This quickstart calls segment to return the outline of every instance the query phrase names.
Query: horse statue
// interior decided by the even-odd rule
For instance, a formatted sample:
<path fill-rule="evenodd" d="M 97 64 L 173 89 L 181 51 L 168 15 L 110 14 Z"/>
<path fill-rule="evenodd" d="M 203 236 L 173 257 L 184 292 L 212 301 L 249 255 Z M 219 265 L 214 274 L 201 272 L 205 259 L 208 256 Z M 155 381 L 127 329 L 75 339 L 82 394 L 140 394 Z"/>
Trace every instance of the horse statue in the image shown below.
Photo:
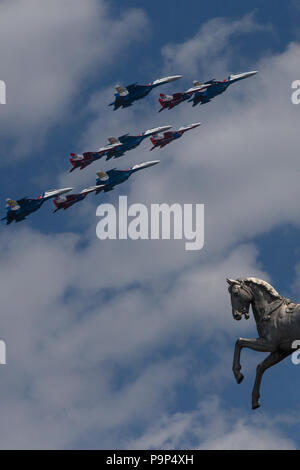
<path fill-rule="evenodd" d="M 260 387 L 263 374 L 269 368 L 278 363 L 291 354 L 295 349 L 293 342 L 300 339 L 300 305 L 294 303 L 288 299 L 279 295 L 277 291 L 268 283 L 260 279 L 250 277 L 236 280 L 227 279 L 229 286 L 228 290 L 231 295 L 232 312 L 234 320 L 241 320 L 243 316 L 249 320 L 249 308 L 251 304 L 257 327 L 259 338 L 255 339 L 240 338 L 236 341 L 234 353 L 233 366 L 233 373 L 238 384 L 240 384 L 244 378 L 241 372 L 240 356 L 242 348 L 246 347 L 257 351 L 270 353 L 257 367 L 255 380 L 252 395 L 252 409 L 257 409 L 260 405 Z"/>

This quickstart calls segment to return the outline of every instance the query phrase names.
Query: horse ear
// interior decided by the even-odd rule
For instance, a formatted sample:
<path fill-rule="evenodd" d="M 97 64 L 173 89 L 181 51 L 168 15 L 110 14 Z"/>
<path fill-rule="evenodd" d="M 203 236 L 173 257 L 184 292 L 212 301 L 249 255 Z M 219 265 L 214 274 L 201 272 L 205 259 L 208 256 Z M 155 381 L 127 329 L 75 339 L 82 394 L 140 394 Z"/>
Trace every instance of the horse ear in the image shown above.
<path fill-rule="evenodd" d="M 232 279 L 226 278 L 227 283 L 232 286 L 233 285 L 237 285 L 240 283 L 237 281 Z"/>

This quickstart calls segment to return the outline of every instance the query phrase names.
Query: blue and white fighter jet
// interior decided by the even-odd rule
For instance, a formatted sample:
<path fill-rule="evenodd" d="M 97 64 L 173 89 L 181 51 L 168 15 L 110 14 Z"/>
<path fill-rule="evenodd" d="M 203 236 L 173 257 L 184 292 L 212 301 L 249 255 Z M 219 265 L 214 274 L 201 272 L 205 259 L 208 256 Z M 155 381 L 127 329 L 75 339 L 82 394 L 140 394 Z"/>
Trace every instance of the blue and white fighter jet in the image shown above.
<path fill-rule="evenodd" d="M 102 191 L 107 192 L 112 190 L 115 186 L 124 182 L 134 173 L 138 171 L 155 165 L 159 163 L 159 159 L 154 161 L 151 161 L 138 164 L 126 170 L 119 170 L 115 168 L 104 172 L 100 171 L 96 173 L 98 177 L 96 180 L 96 185 L 99 185 L 99 191 L 96 191 L 96 193 Z"/>
<path fill-rule="evenodd" d="M 210 85 L 209 87 L 201 91 L 196 92 L 193 96 L 189 101 L 193 103 L 193 107 L 200 103 L 201 104 L 208 103 L 211 99 L 220 94 L 224 92 L 231 84 L 249 77 L 255 75 L 258 71 L 251 71 L 234 75 L 229 75 L 225 80 L 221 81 L 217 81 L 213 79 L 204 83 L 203 85 Z M 202 85 L 197 81 L 194 81 L 194 87 Z"/>
<path fill-rule="evenodd" d="M 36 211 L 48 200 L 53 198 L 57 196 L 69 192 L 74 188 L 62 188 L 64 189 L 52 190 L 48 191 L 36 198 L 29 198 L 25 197 L 16 201 L 11 199 L 6 199 L 6 203 L 7 215 L 0 220 L 6 220 L 7 225 L 14 221 L 17 222 L 23 221 L 27 216 Z"/>

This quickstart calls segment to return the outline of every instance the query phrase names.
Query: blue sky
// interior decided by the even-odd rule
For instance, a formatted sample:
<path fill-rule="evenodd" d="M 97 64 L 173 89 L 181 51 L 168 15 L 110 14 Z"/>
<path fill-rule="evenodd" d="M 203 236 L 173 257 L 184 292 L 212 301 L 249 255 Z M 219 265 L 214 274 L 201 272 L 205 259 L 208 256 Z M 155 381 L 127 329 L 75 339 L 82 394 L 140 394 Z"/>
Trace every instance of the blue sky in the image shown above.
<path fill-rule="evenodd" d="M 158 3 L 131 1 L 103 1 L 55 0 L 43 5 L 37 0 L 0 1 L 0 26 L 1 78 L 7 83 L 7 105 L 0 105 L 1 130 L 1 212 L 5 212 L 5 197 L 38 196 L 43 190 L 70 185 L 80 190 L 94 183 L 96 171 L 114 166 L 114 162 L 99 162 L 80 172 L 69 173 L 68 154 L 103 146 L 108 136 L 139 132 L 158 125 L 172 124 L 174 128 L 201 120 L 202 126 L 154 155 L 161 160 L 160 165 L 140 174 L 109 195 L 88 198 L 65 213 L 52 214 L 52 201 L 21 224 L 1 226 L 1 284 L 2 308 L 0 337 L 7 342 L 8 364 L 0 368 L 0 440 L 2 448 L 298 448 L 299 396 L 300 377 L 289 358 L 266 373 L 262 385 L 262 408 L 251 412 L 251 391 L 257 363 L 265 356 L 245 349 L 241 355 L 245 381 L 237 387 L 231 371 L 234 342 L 240 336 L 253 338 L 257 336 L 254 320 L 233 323 L 225 277 L 257 276 L 267 280 L 282 294 L 300 302 L 298 178 L 299 174 L 298 142 L 299 108 L 291 103 L 291 82 L 299 78 L 300 35 L 299 30 L 300 2 L 273 2 L 271 9 L 266 2 L 191 2 L 177 5 L 168 0 Z M 119 194 L 128 194 L 129 203 L 186 202 L 205 203 L 205 246 L 201 252 L 186 252 L 181 241 L 99 241 L 95 234 L 97 205 L 104 200 L 117 203 Z M 147 82 L 168 74 L 182 74 L 184 78 L 164 89 L 169 92 L 188 88 L 193 80 L 224 79 L 228 74 L 257 69 L 258 75 L 231 88 L 208 105 L 193 108 L 186 103 L 171 111 L 158 114 L 157 91 L 131 108 L 114 112 L 108 106 L 116 83 Z M 150 142 L 146 142 L 116 162 L 119 168 L 150 159 Z"/>

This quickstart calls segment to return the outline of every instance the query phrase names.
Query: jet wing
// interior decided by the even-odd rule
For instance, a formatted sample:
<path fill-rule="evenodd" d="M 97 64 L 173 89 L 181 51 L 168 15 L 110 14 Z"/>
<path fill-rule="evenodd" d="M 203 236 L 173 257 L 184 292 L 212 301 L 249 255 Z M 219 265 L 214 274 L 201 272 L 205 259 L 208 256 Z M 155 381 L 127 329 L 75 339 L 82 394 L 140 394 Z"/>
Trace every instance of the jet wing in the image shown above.
<path fill-rule="evenodd" d="M 62 208 L 65 210 L 71 207 L 76 201 L 77 200 L 72 199 L 63 203 Z"/>
<path fill-rule="evenodd" d="M 120 150 L 123 145 L 122 143 L 113 138 L 109 138 L 112 140 L 115 140 L 115 142 L 112 142 L 111 145 L 106 146 L 99 149 L 100 150 L 96 153 L 99 153 L 99 159 L 102 155 L 106 155 L 108 160 L 109 159 L 112 158 L 117 150 Z"/>
<path fill-rule="evenodd" d="M 205 82 L 204 84 L 207 84 L 212 85 L 217 83 L 221 83 L 215 79 L 211 79 L 211 80 Z"/>
<path fill-rule="evenodd" d="M 165 132 L 163 135 L 164 139 L 168 139 L 173 137 L 173 132 Z"/>
<path fill-rule="evenodd" d="M 178 100 L 182 98 L 183 94 L 184 93 L 178 92 L 173 94 L 173 98 L 174 100 Z"/>
<path fill-rule="evenodd" d="M 92 186 L 90 187 L 85 189 L 80 192 L 80 194 L 88 194 L 94 191 L 99 190 L 99 186 Z"/>
<path fill-rule="evenodd" d="M 89 161 L 83 161 L 80 165 L 80 170 L 84 169 L 85 168 L 90 165 L 93 161 L 91 160 L 87 160 Z"/>
<path fill-rule="evenodd" d="M 119 137 L 118 139 L 121 144 L 123 144 L 127 142 L 129 142 L 136 139 L 136 136 L 130 136 L 128 132 L 127 134 L 125 134 Z"/>
<path fill-rule="evenodd" d="M 64 194 L 72 190 L 74 188 L 70 187 L 69 188 L 65 188 L 50 190 L 45 192 L 43 196 L 43 199 L 47 199 Z"/>
<path fill-rule="evenodd" d="M 143 85 L 139 85 L 138 83 L 134 83 L 132 84 L 131 84 L 127 86 L 126 85 L 126 89 L 129 93 L 130 92 L 137 88 L 144 88 L 147 86 Z"/>
<path fill-rule="evenodd" d="M 210 102 L 211 100 L 206 96 L 200 92 L 198 94 L 197 92 L 191 100 L 188 100 L 193 102 L 193 106 L 197 105 L 199 103 L 203 104 L 206 103 Z"/>
<path fill-rule="evenodd" d="M 124 171 L 127 171 L 125 170 L 119 170 L 116 168 L 114 168 L 109 170 L 105 173 L 109 176 L 107 177 L 111 177 L 112 175 L 116 176 L 116 175 L 124 173 Z M 104 179 L 103 180 L 104 182 Z"/>
<path fill-rule="evenodd" d="M 8 225 L 15 220 L 15 222 L 19 222 L 25 220 L 26 218 L 26 216 L 21 214 L 17 214 L 13 215 L 12 214 L 8 214 L 6 218 L 7 222 L 7 226 Z"/>
<path fill-rule="evenodd" d="M 187 94 L 191 95 L 198 92 L 205 91 L 209 86 L 210 88 L 211 84 L 200 84 L 200 82 L 197 82 L 198 84 L 191 88 L 186 91 Z"/>
<path fill-rule="evenodd" d="M 92 152 L 88 151 L 89 152 L 83 152 L 83 154 L 82 155 L 85 160 L 93 160 L 93 159 L 96 153 L 97 154 L 101 152 L 99 151 Z"/>
<path fill-rule="evenodd" d="M 143 133 L 145 136 L 149 136 L 154 135 L 160 132 L 166 131 L 172 127 L 173 126 L 169 125 L 167 126 L 162 126 L 155 128 L 150 129 L 146 131 Z"/>

